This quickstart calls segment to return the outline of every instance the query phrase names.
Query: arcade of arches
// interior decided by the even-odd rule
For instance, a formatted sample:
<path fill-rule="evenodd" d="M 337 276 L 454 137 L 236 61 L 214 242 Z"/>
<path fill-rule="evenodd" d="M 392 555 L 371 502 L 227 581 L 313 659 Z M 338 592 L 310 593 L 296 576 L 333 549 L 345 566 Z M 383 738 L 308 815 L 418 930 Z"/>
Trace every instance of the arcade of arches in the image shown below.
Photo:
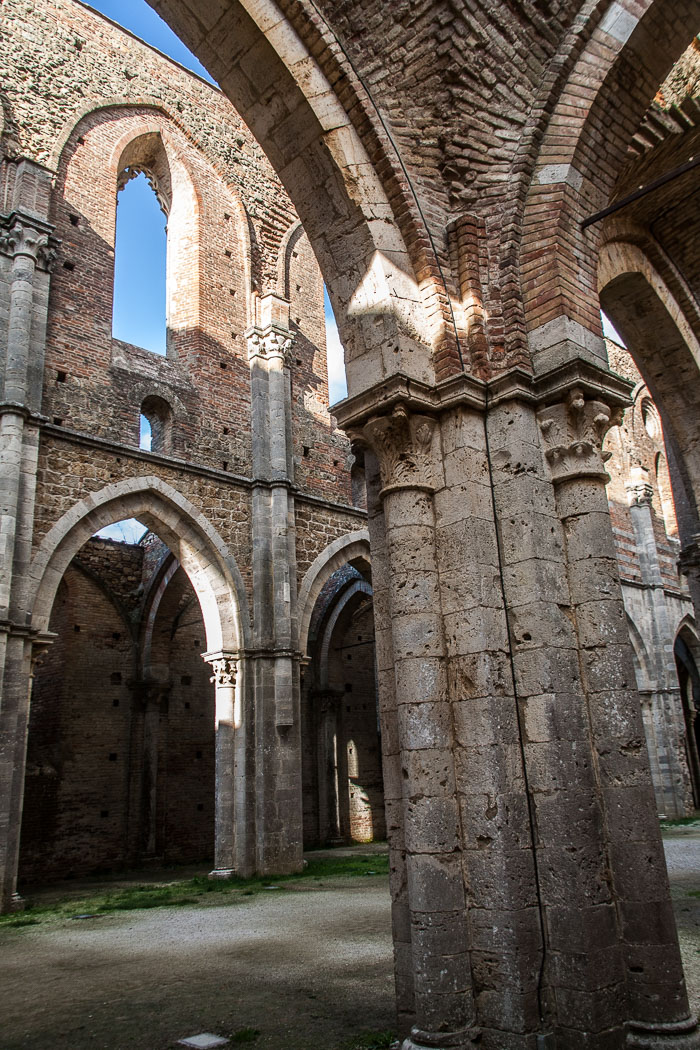
<path fill-rule="evenodd" d="M 75 0 L 7 0 L 3 6 L 0 193 L 1 523 L 0 881 L 3 909 L 22 906 L 17 883 L 151 858 L 212 858 L 212 876 L 298 871 L 304 844 L 389 839 L 397 1008 L 404 1050 L 605 1050 L 700 1047 L 700 1030 L 689 1014 L 657 818 L 691 812 L 700 799 L 698 605 L 700 601 L 700 278 L 697 229 L 700 72 L 698 0 L 565 0 L 382 4 L 372 0 L 150 0 L 221 85 L 218 91 Z M 115 217 L 120 187 L 143 173 L 167 218 L 165 355 L 113 335 Z M 326 282 L 345 349 L 349 396 L 329 413 L 322 281 Z M 114 543 L 103 530 L 132 519 L 148 530 L 137 543 Z M 602 337 L 601 305 L 630 352 Z"/>

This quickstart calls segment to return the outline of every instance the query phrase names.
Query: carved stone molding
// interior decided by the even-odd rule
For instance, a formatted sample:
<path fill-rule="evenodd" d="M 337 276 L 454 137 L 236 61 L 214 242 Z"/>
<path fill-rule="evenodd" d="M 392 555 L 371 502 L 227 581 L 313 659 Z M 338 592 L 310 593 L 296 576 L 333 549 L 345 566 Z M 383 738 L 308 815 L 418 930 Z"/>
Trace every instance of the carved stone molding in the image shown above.
<path fill-rule="evenodd" d="M 147 165 L 133 164 L 125 167 L 118 176 L 117 183 L 117 187 L 118 191 L 122 190 L 131 180 L 143 174 L 156 197 L 161 210 L 165 217 L 168 218 L 170 206 L 170 202 L 164 189 L 162 188 L 156 175 Z"/>
<path fill-rule="evenodd" d="M 221 652 L 216 654 L 206 654 L 202 657 L 209 663 L 213 672 L 210 681 L 216 685 L 216 688 L 223 687 L 228 687 L 235 688 L 238 670 L 238 659 L 234 655 Z"/>
<path fill-rule="evenodd" d="M 679 573 L 700 583 L 700 537 L 696 536 L 692 541 L 684 546 L 680 552 L 678 563 Z"/>
<path fill-rule="evenodd" d="M 249 362 L 259 358 L 266 360 L 281 359 L 286 366 L 289 362 L 289 357 L 294 342 L 293 335 L 289 332 L 271 326 L 264 328 L 255 327 L 246 332 Z"/>
<path fill-rule="evenodd" d="M 628 497 L 628 502 L 631 507 L 636 506 L 651 505 L 653 494 L 653 489 L 648 480 L 648 470 L 640 465 L 632 468 L 630 475 L 630 479 L 625 483 L 625 487 Z"/>
<path fill-rule="evenodd" d="M 544 450 L 554 483 L 561 482 L 581 477 L 599 478 L 606 482 L 610 479 L 603 466 L 611 453 L 602 451 L 602 443 L 609 428 L 621 422 L 623 408 L 613 408 L 599 400 L 587 399 L 581 389 L 573 388 L 563 402 L 545 407 L 538 412 L 538 422 L 544 441 Z"/>
<path fill-rule="evenodd" d="M 372 417 L 360 429 L 348 431 L 351 441 L 369 445 L 377 457 L 383 486 L 381 495 L 395 490 L 414 488 L 432 492 L 435 487 L 435 463 L 433 453 L 433 442 L 437 421 L 431 416 L 410 412 L 403 403 L 396 404 L 389 415 Z"/>
<path fill-rule="evenodd" d="M 47 231 L 42 229 L 23 219 L 15 216 L 4 230 L 0 231 L 0 251 L 12 257 L 23 256 L 30 258 L 37 267 L 46 271 L 50 271 L 56 256 L 56 242 Z"/>

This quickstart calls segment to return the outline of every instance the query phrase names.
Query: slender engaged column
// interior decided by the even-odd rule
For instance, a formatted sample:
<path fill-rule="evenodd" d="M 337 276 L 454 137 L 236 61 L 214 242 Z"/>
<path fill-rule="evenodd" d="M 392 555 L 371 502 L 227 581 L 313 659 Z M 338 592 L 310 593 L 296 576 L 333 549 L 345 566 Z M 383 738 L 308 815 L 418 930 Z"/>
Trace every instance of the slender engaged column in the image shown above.
<path fill-rule="evenodd" d="M 220 651 L 203 654 L 203 659 L 211 665 L 213 673 L 210 680 L 215 686 L 215 864 L 209 878 L 228 878 L 240 872 L 237 861 L 236 840 L 236 770 L 235 766 L 236 744 L 236 728 L 241 722 L 241 702 L 237 695 L 238 658 L 236 654 Z"/>
<path fill-rule="evenodd" d="M 295 509 L 292 491 L 293 465 L 291 442 L 291 396 L 289 364 L 292 336 L 289 326 L 289 302 L 272 292 L 258 299 L 256 325 L 247 332 L 252 394 L 253 491 L 252 500 L 254 637 L 252 657 L 255 701 L 255 805 L 256 871 L 273 874 L 300 870 L 303 862 L 302 827 L 299 654 L 297 650 Z"/>
<path fill-rule="evenodd" d="M 687 764 L 685 760 L 686 737 L 679 683 L 673 655 L 674 635 L 669 618 L 652 514 L 653 489 L 648 480 L 648 471 L 641 467 L 633 467 L 626 487 L 644 589 L 638 597 L 644 603 L 647 627 L 652 639 L 649 655 L 655 688 L 649 696 L 650 714 L 654 729 L 652 743 L 655 755 L 650 744 L 650 760 L 657 762 L 657 777 L 654 782 L 659 812 L 671 818 L 681 818 L 689 815 L 693 809 L 692 789 Z"/>
<path fill-rule="evenodd" d="M 26 601 L 28 590 L 28 569 L 32 538 L 38 445 L 37 413 L 40 408 L 49 267 L 55 254 L 51 226 L 38 215 L 42 206 L 48 211 L 49 173 L 22 159 L 17 163 L 13 191 L 15 211 L 0 218 L 0 253 L 10 257 L 6 340 L 0 356 L 4 366 L 0 381 L 0 631 L 2 635 L 0 651 L 0 910 L 16 907 L 16 888 L 31 680 L 32 648 L 39 640 L 38 632 L 32 629 Z M 30 211 L 23 208 L 25 199 L 30 202 Z"/>

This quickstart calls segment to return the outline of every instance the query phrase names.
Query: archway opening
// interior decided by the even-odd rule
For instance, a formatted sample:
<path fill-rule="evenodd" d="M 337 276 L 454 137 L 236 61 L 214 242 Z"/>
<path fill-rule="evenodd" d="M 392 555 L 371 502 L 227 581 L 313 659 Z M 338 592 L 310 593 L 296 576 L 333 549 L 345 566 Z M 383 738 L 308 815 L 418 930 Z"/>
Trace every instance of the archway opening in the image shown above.
<path fill-rule="evenodd" d="M 696 645 L 683 629 L 677 636 L 674 646 L 674 657 L 678 676 L 686 733 L 686 752 L 695 808 L 700 809 L 700 717 L 700 675 L 693 651 Z"/>
<path fill-rule="evenodd" d="M 303 681 L 302 700 L 302 729 L 304 804 L 304 846 L 333 845 L 379 841 L 386 839 L 386 828 L 381 758 L 381 742 L 376 683 L 373 600 L 369 567 L 366 563 L 360 566 L 345 564 L 330 575 L 320 592 L 314 606 L 309 628 L 308 651 L 310 659 Z"/>
<path fill-rule="evenodd" d="M 214 855 L 215 789 L 215 697 L 210 668 L 200 657 L 207 647 L 203 613 L 190 580 L 164 542 L 135 518 L 109 526 L 83 544 L 66 568 L 54 599 L 49 626 L 56 639 L 35 671 L 30 714 L 19 876 L 25 882 L 71 877 L 148 863 L 210 862 Z"/>

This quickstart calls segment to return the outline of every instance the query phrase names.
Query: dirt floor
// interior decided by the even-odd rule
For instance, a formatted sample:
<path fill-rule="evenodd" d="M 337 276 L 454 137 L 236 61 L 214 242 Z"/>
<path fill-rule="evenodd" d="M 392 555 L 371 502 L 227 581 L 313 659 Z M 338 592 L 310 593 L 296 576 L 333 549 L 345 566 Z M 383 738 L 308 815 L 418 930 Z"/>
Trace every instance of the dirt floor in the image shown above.
<path fill-rule="evenodd" d="M 233 903 L 111 913 L 87 919 L 57 918 L 36 926 L 0 929 L 0 1050 L 171 1050 L 181 1038 L 207 1032 L 238 1039 L 229 1045 L 236 1048 L 247 1035 L 260 1032 L 249 1045 L 258 1050 L 347 1050 L 362 1045 L 362 1034 L 394 1028 L 389 895 L 386 877 L 368 876 L 286 884 Z M 700 849 L 700 823 L 694 826 L 674 829 L 665 835 L 672 886 L 692 1007 L 700 1009 L 700 895 Z M 45 900 L 82 888 L 74 885 L 54 888 L 38 898 Z"/>

